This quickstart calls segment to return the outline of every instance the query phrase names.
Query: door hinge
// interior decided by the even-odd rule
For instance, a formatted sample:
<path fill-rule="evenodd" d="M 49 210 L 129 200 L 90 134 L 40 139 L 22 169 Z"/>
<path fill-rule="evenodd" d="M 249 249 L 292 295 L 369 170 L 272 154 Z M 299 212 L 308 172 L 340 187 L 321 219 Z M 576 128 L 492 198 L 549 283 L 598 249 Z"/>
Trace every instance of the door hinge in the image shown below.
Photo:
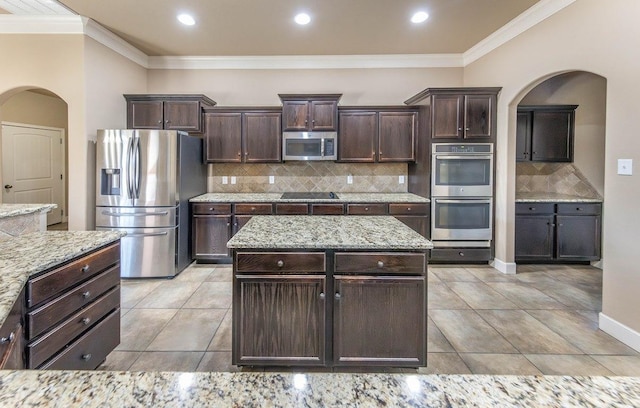
<path fill-rule="evenodd" d="M 61 173 L 60 178 L 62 180 L 63 180 L 63 176 Z"/>

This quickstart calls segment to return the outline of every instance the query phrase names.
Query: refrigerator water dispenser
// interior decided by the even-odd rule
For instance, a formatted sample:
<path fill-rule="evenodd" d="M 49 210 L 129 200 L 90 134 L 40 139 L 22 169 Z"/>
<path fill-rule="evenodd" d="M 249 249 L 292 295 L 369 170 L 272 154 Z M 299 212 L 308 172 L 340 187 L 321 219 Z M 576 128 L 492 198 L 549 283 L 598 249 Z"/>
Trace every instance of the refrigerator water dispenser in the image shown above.
<path fill-rule="evenodd" d="M 101 174 L 101 195 L 120 195 L 120 169 L 102 169 Z"/>

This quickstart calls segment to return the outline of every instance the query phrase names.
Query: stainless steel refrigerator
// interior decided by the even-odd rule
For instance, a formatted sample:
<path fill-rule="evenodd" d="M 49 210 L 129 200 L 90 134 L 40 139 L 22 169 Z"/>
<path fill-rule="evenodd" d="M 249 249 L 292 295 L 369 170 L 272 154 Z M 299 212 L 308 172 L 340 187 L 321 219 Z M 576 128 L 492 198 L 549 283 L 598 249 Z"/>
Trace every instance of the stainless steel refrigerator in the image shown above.
<path fill-rule="evenodd" d="M 156 130 L 98 130 L 96 153 L 96 230 L 122 230 L 128 233 L 121 241 L 121 276 L 127 278 L 172 277 L 178 274 L 191 262 L 189 208 L 188 199 L 206 192 L 206 166 L 203 162 L 202 139 L 183 132 Z"/>

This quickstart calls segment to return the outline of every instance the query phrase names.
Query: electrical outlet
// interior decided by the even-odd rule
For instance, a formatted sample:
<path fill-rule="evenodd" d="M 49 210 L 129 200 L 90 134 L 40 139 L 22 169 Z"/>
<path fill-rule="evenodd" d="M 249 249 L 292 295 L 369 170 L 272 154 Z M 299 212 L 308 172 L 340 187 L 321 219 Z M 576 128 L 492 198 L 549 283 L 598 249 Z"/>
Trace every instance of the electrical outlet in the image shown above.
<path fill-rule="evenodd" d="M 405 182 L 405 177 L 404 175 L 400 175 L 398 181 L 399 184 L 404 184 Z"/>
<path fill-rule="evenodd" d="M 274 184 L 275 182 L 275 176 L 271 176 L 273 175 L 269 176 L 269 184 Z"/>
<path fill-rule="evenodd" d="M 347 184 L 353 184 L 353 177 L 352 175 L 348 175 L 347 178 Z"/>
<path fill-rule="evenodd" d="M 229 180 L 228 182 L 228 176 L 222 176 L 222 184 L 228 184 Z"/>
<path fill-rule="evenodd" d="M 632 164 L 632 159 L 618 159 L 618 165 L 617 174 L 622 175 L 632 175 L 633 170 L 632 169 L 633 165 Z"/>
<path fill-rule="evenodd" d="M 236 176 L 231 176 L 231 182 L 232 186 L 234 184 L 236 184 Z"/>

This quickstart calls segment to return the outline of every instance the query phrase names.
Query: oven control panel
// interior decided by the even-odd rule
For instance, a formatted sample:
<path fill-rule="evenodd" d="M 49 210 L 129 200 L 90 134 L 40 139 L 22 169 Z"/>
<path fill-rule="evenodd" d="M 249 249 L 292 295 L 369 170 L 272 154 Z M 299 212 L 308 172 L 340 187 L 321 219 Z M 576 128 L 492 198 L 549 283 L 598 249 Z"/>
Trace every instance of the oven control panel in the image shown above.
<path fill-rule="evenodd" d="M 479 143 L 461 144 L 439 143 L 433 143 L 433 153 L 452 153 L 459 154 L 482 153 L 493 153 L 493 143 Z"/>

